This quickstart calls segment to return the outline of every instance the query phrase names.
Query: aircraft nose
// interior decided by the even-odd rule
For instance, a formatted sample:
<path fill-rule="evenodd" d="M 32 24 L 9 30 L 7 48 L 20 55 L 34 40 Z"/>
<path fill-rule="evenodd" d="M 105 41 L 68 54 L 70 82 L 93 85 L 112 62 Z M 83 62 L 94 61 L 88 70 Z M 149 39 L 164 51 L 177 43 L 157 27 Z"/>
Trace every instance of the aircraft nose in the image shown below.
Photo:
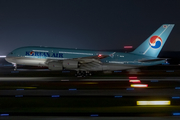
<path fill-rule="evenodd" d="M 12 57 L 11 57 L 7 55 L 5 58 L 6 61 L 12 63 L 13 61 Z"/>
<path fill-rule="evenodd" d="M 8 63 L 10 59 L 8 55 L 5 57 L 5 59 Z"/>

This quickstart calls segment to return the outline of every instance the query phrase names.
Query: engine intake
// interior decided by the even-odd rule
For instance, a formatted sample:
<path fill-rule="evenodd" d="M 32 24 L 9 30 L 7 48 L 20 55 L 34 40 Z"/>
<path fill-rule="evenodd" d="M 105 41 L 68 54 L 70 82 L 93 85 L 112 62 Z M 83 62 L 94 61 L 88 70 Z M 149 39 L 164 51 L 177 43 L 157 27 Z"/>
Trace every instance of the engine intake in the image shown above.
<path fill-rule="evenodd" d="M 63 68 L 62 63 L 60 62 L 51 62 L 48 64 L 48 68 L 51 70 L 62 70 Z"/>
<path fill-rule="evenodd" d="M 70 60 L 66 60 L 62 62 L 51 62 L 48 64 L 48 68 L 51 70 L 63 70 L 63 68 L 71 70 L 73 69 L 77 69 L 79 66 L 79 65 L 78 61 Z"/>

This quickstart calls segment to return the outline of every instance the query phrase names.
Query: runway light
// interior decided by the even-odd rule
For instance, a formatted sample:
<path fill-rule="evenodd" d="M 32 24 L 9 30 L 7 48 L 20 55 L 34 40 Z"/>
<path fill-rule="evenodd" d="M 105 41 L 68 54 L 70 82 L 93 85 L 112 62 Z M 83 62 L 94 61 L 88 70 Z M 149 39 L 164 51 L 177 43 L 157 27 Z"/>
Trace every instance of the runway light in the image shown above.
<path fill-rule="evenodd" d="M 143 88 L 144 87 L 148 87 L 148 85 L 146 84 L 131 84 L 131 87 L 138 87 Z"/>
<path fill-rule="evenodd" d="M 54 98 L 60 97 L 60 95 L 52 95 L 53 99 Z"/>
<path fill-rule="evenodd" d="M 63 81 L 70 81 L 68 80 L 60 80 Z"/>
<path fill-rule="evenodd" d="M 9 116 L 9 114 L 0 114 L 0 116 Z"/>
<path fill-rule="evenodd" d="M 170 101 L 137 101 L 137 105 L 170 105 Z"/>
<path fill-rule="evenodd" d="M 137 79 L 137 77 L 129 77 L 129 79 Z"/>
<path fill-rule="evenodd" d="M 68 89 L 72 91 L 74 90 L 78 90 L 75 88 L 71 89 Z"/>
<path fill-rule="evenodd" d="M 180 113 L 173 113 L 174 116 L 179 116 L 180 114 Z"/>
<path fill-rule="evenodd" d="M 129 80 L 129 82 L 136 83 L 141 83 L 141 81 L 139 80 Z"/>
<path fill-rule="evenodd" d="M 172 97 L 172 99 L 180 99 L 180 97 L 176 96 Z"/>
<path fill-rule="evenodd" d="M 151 80 L 151 82 L 158 82 L 158 80 Z"/>
<path fill-rule="evenodd" d="M 23 97 L 23 95 L 15 95 L 15 97 Z"/>
<path fill-rule="evenodd" d="M 175 89 L 180 89 L 180 87 L 175 87 Z"/>
<path fill-rule="evenodd" d="M 15 89 L 18 90 L 25 90 L 23 89 Z"/>
<path fill-rule="evenodd" d="M 98 117 L 100 115 L 96 114 L 92 114 L 91 117 Z"/>
<path fill-rule="evenodd" d="M 168 70 L 165 72 L 174 72 L 174 70 Z"/>
<path fill-rule="evenodd" d="M 122 96 L 113 96 L 116 98 L 122 98 Z"/>
<path fill-rule="evenodd" d="M 125 90 L 134 90 L 134 88 L 128 88 Z"/>

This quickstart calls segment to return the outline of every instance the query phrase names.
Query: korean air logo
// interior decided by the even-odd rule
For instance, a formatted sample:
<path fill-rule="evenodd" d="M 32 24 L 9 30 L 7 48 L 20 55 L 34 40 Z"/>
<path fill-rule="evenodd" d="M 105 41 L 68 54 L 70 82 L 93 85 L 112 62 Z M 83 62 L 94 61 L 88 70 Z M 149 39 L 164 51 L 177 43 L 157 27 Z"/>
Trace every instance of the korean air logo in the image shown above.
<path fill-rule="evenodd" d="M 157 49 L 161 47 L 162 43 L 162 39 L 158 36 L 152 36 L 149 41 L 149 44 L 152 48 Z"/>
<path fill-rule="evenodd" d="M 31 56 L 34 55 L 34 51 L 31 51 L 30 54 Z"/>

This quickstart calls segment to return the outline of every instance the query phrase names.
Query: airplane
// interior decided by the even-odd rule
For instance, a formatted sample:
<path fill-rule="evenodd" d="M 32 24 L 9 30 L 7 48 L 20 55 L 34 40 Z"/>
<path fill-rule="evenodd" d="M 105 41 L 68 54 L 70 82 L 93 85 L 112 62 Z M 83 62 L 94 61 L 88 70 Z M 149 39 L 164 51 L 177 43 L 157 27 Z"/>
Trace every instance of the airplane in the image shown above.
<path fill-rule="evenodd" d="M 21 47 L 14 50 L 7 55 L 5 59 L 9 62 L 15 64 L 15 71 L 17 68 L 17 64 L 25 65 L 38 66 L 45 66 L 49 68 L 49 70 L 55 71 L 68 70 L 73 70 L 77 71 L 77 76 L 84 76 L 91 75 L 92 70 L 93 71 L 112 71 L 121 70 L 132 69 L 144 66 L 149 66 L 161 64 L 165 62 L 165 58 L 159 58 L 157 57 L 168 37 L 174 26 L 174 24 L 164 24 L 161 26 L 150 36 L 138 47 L 133 51 L 128 53 L 118 52 L 95 51 L 95 50 L 72 49 L 66 48 L 45 47 L 39 46 L 33 46 Z"/>

